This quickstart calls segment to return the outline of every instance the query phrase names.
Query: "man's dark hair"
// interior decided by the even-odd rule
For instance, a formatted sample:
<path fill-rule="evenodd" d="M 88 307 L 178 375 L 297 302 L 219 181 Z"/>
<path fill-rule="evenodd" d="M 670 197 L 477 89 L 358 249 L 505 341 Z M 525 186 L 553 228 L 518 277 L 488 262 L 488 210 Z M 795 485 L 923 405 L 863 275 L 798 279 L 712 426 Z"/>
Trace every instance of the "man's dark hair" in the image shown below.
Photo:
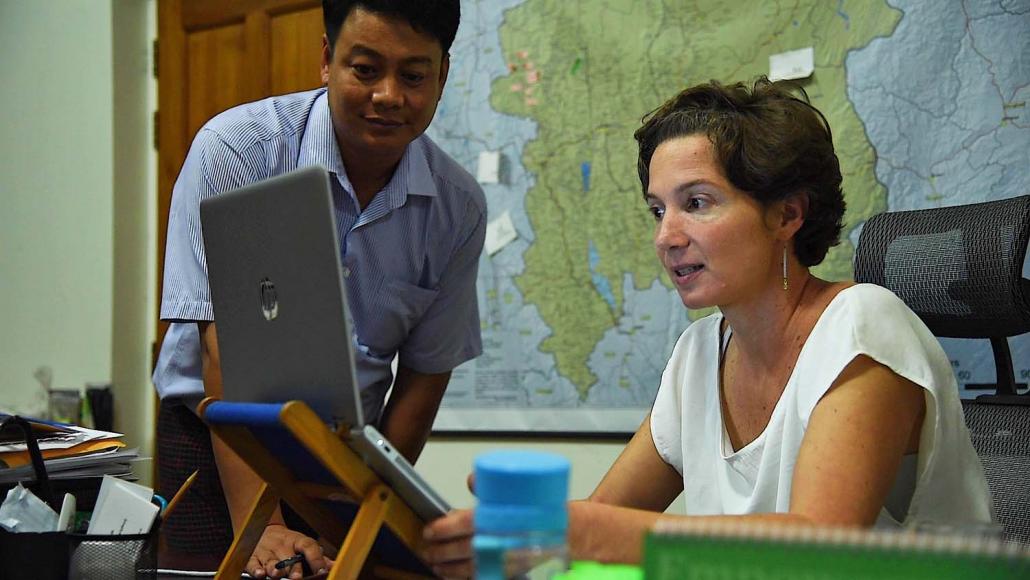
<path fill-rule="evenodd" d="M 331 49 L 333 49 L 343 23 L 354 9 L 360 8 L 373 13 L 400 19 L 408 22 L 415 31 L 429 35 L 438 41 L 444 55 L 448 54 L 458 29 L 460 18 L 460 0 L 322 0 L 323 16 L 327 38 Z"/>
<path fill-rule="evenodd" d="M 804 90 L 785 82 L 771 82 L 763 75 L 750 87 L 742 83 L 726 85 L 713 81 L 686 89 L 643 118 L 643 125 L 633 134 L 639 145 L 638 172 L 645 196 L 649 186 L 649 164 L 657 147 L 668 140 L 694 135 L 706 135 L 713 145 L 715 156 L 729 182 L 764 205 L 801 193 L 808 195 L 808 207 L 803 224 L 795 236 L 795 253 L 802 265 L 811 266 L 821 263 L 829 248 L 838 244 L 845 207 L 839 162 L 833 148 L 830 127 L 823 114 L 811 105 Z M 796 87 L 801 96 L 792 94 Z"/>

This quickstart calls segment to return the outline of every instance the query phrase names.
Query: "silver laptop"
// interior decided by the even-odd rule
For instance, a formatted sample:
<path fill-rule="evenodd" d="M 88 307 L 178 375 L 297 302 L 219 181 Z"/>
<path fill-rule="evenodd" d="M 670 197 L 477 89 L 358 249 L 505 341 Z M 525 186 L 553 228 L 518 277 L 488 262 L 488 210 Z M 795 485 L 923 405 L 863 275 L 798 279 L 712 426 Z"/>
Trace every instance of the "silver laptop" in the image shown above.
<path fill-rule="evenodd" d="M 348 310 L 328 173 L 321 167 L 307 167 L 204 200 L 199 207 L 220 353 L 224 400 L 236 402 L 282 402 L 300 399 L 333 426 L 345 426 L 345 441 L 426 522 L 447 513 L 449 506 L 373 426 L 365 424 L 354 361 L 354 339 Z"/>

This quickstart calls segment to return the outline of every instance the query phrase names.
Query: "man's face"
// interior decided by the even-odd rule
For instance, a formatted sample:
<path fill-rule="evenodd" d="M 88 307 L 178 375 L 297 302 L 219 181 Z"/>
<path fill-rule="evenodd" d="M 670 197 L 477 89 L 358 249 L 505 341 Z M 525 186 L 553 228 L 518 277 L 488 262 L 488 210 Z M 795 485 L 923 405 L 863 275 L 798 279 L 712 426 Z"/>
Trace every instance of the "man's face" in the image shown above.
<path fill-rule="evenodd" d="M 337 139 L 344 161 L 351 164 L 382 160 L 393 162 L 399 160 L 408 144 L 424 132 L 432 120 L 446 80 L 449 62 L 438 41 L 428 34 L 416 32 L 407 22 L 355 7 L 341 26 L 334 48 L 330 49 L 327 38 L 323 38 L 322 79 L 327 85 L 331 114 Z"/>

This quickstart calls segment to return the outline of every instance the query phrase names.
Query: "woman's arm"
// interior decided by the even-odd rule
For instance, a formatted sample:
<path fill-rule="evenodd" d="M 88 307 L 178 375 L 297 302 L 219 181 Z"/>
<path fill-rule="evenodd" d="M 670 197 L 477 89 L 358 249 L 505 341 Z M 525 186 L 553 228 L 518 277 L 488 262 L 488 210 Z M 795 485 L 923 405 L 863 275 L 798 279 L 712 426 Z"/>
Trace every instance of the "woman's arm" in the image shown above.
<path fill-rule="evenodd" d="M 720 516 L 674 516 L 661 513 L 682 490 L 680 475 L 657 455 L 647 419 L 588 500 L 569 503 L 569 541 L 572 558 L 610 562 L 640 562 L 643 538 L 658 519 L 769 524 L 868 526 L 874 522 L 895 479 L 904 453 L 917 451 L 925 409 L 923 389 L 866 356 L 858 356 L 845 369 L 814 409 L 794 468 L 790 512 Z M 427 525 L 427 560 L 447 576 L 471 576 L 471 556 L 472 517 L 470 512 L 462 510 Z"/>
<path fill-rule="evenodd" d="M 660 514 L 672 499 L 661 496 L 671 479 L 653 466 L 656 460 L 674 475 L 675 471 L 659 459 L 649 431 L 640 430 L 590 499 L 609 505 L 589 505 L 590 501 L 570 504 L 570 546 L 574 557 L 605 561 L 640 562 L 642 538 L 658 519 L 794 525 L 867 526 L 873 525 L 896 478 L 903 455 L 917 451 L 926 408 L 923 389 L 866 356 L 854 358 L 815 407 L 795 464 L 789 513 L 693 517 Z"/>
<path fill-rule="evenodd" d="M 638 561 L 645 533 L 682 490 L 682 479 L 678 473 L 661 459 L 653 443 L 648 416 L 588 500 L 569 502 L 569 522 L 568 541 L 572 558 L 614 562 Z M 474 530 L 471 510 L 457 510 L 428 524 L 425 529 L 426 549 L 423 555 L 438 575 L 449 577 L 471 577 L 473 573 L 471 540 Z"/>
<path fill-rule="evenodd" d="M 757 514 L 742 516 L 686 516 L 670 515 L 657 511 L 607 503 L 588 501 L 569 503 L 569 541 L 570 553 L 573 559 L 590 560 L 608 563 L 623 563 L 636 564 L 642 562 L 644 538 L 659 519 L 685 522 L 707 520 L 715 522 L 749 522 L 769 524 L 807 524 L 807 520 L 791 514 Z M 650 481 L 647 475 L 642 473 L 634 486 L 639 490 L 647 488 Z"/>
<path fill-rule="evenodd" d="M 654 443 L 651 432 L 651 418 L 649 414 L 587 501 L 659 512 L 664 511 L 682 491 L 683 483 L 681 475 L 661 458 Z"/>
<path fill-rule="evenodd" d="M 640 560 L 644 535 L 683 490 L 682 476 L 661 458 L 655 446 L 651 432 L 649 415 L 645 420 L 594 491 L 586 501 L 569 503 L 569 527 L 568 540 L 571 554 L 574 559 L 586 559 L 607 562 L 636 562 Z"/>
<path fill-rule="evenodd" d="M 798 455 L 793 477 L 790 512 L 819 525 L 869 526 L 874 523 L 896 478 L 903 456 L 917 451 L 926 409 L 924 389 L 863 354 L 854 359 L 841 373 L 831 388 L 815 406 Z"/>

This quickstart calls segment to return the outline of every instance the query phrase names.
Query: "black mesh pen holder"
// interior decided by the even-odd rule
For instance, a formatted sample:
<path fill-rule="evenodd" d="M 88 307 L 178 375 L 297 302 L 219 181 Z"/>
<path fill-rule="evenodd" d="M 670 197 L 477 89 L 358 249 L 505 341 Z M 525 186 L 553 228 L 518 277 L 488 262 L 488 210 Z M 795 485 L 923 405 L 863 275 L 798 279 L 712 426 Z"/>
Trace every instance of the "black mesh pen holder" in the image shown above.
<path fill-rule="evenodd" d="M 37 533 L 12 533 L 0 527 L 0 580 L 31 578 L 35 580 L 109 580 L 156 579 L 158 535 L 160 520 L 156 520 L 150 531 L 145 534 L 115 535 L 88 535 L 80 533 L 49 532 Z M 21 483 L 58 512 L 61 507 L 53 495 L 42 457 L 29 423 L 21 417 L 11 416 L 0 422 L 0 432 L 16 428 L 22 430 L 33 467 L 35 481 Z"/>
<path fill-rule="evenodd" d="M 110 580 L 157 579 L 157 566 L 158 526 L 156 522 L 150 533 L 133 535 L 101 535 L 67 534 L 69 539 L 67 579 L 72 580 Z"/>
<path fill-rule="evenodd" d="M 4 562 L 0 569 L 0 580 L 31 578 L 37 580 L 112 580 L 157 579 L 157 525 L 150 533 L 133 535 L 91 535 L 57 532 L 35 533 L 12 533 L 0 528 L 0 558 Z"/>

